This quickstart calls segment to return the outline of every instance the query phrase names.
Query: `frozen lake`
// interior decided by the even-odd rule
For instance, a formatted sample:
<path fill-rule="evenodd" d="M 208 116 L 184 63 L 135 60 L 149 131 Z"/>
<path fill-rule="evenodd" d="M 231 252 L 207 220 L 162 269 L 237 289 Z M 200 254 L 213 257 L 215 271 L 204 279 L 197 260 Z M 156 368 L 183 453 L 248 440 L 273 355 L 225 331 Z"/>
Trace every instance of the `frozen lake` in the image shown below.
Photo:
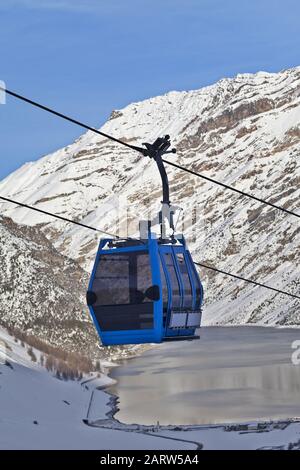
<path fill-rule="evenodd" d="M 124 361 L 121 366 L 112 370 L 110 375 L 117 380 L 117 384 L 108 390 L 118 395 L 120 411 L 116 414 L 116 418 L 126 423 L 156 424 L 157 420 L 162 424 L 208 424 L 268 419 L 276 419 L 300 416 L 300 366 L 293 365 L 291 359 L 293 341 L 300 340 L 300 330 L 253 327 L 202 327 L 200 340 L 164 343 L 145 353 L 140 357 Z"/>

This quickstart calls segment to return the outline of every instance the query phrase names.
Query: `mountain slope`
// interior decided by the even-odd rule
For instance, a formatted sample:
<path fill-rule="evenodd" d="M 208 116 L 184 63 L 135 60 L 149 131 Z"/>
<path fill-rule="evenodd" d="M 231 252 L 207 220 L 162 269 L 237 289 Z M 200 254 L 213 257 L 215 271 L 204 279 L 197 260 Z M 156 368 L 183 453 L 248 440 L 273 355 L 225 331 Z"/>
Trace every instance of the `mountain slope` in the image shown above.
<path fill-rule="evenodd" d="M 232 79 L 224 79 L 212 86 L 189 92 L 171 92 L 165 95 L 129 105 L 125 109 L 113 112 L 109 121 L 102 127 L 103 131 L 135 144 L 153 140 L 159 135 L 170 134 L 179 153 L 167 157 L 180 164 L 294 211 L 298 211 L 300 171 L 298 154 L 300 147 L 300 67 L 274 74 L 264 73 L 238 75 Z M 25 165 L 0 183 L 0 194 L 13 197 L 23 202 L 114 232 L 134 234 L 137 230 L 139 216 L 146 217 L 148 212 L 155 213 L 159 206 L 161 188 L 155 164 L 131 151 L 88 131 L 73 144 L 39 160 Z M 168 166 L 172 202 L 184 208 L 184 230 L 195 259 L 244 276 L 299 294 L 299 227 L 296 219 Z M 202 273 L 206 290 L 206 306 L 204 319 L 206 323 L 237 323 L 300 324 L 299 302 L 277 294 L 210 272 L 206 271 Z M 95 233 L 7 204 L 0 204 L 1 211 L 13 218 L 16 222 L 39 226 L 60 252 L 77 260 L 85 269 L 90 270 L 97 243 Z"/>
<path fill-rule="evenodd" d="M 79 351 L 87 355 L 95 352 L 98 343 L 97 338 L 85 305 L 84 293 L 88 281 L 86 274 L 75 261 L 71 260 L 60 254 L 37 228 L 16 225 L 11 219 L 0 217 L 0 260 L 1 264 L 0 277 L 0 294 L 1 324 L 24 331 L 28 334 L 35 335 L 48 342 L 67 350 Z"/>

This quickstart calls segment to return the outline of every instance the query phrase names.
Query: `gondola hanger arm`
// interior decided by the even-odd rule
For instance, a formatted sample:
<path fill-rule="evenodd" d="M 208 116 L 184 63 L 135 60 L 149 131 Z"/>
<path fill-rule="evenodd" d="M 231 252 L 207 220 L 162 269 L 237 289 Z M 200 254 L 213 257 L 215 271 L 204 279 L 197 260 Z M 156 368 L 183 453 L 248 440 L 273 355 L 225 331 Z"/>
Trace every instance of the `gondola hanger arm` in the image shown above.
<path fill-rule="evenodd" d="M 173 232 L 173 236 L 175 230 L 173 218 L 173 211 L 171 207 L 169 185 L 168 177 L 162 157 L 164 154 L 171 153 L 176 153 L 176 148 L 170 149 L 171 144 L 169 135 L 164 135 L 166 136 L 157 138 L 153 144 L 147 143 L 142 143 L 145 147 L 143 154 L 154 160 L 155 160 L 161 177 L 162 185 L 163 198 L 162 203 L 162 209 L 159 213 L 159 222 L 161 226 L 161 237 L 162 239 L 166 238 L 166 234 L 165 219 L 167 219 L 170 227 Z"/>

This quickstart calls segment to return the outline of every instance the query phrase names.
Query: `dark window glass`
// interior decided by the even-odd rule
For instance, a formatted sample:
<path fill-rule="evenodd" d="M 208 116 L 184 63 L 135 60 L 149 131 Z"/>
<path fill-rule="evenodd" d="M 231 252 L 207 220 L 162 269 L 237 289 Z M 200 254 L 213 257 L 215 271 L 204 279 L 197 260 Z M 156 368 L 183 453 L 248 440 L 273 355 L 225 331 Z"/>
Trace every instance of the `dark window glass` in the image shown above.
<path fill-rule="evenodd" d="M 93 305 L 93 309 L 102 331 L 139 330 L 153 328 L 153 303 L 143 296 L 144 292 L 152 285 L 152 279 L 149 254 L 143 251 L 138 251 L 119 254 L 105 254 L 101 255 L 93 284 L 93 292 L 96 294 L 97 300 Z"/>
<path fill-rule="evenodd" d="M 130 302 L 129 277 L 129 260 L 128 255 L 102 255 L 100 258 L 93 285 L 93 291 L 96 293 L 97 299 L 96 305 L 127 304 Z"/>
<path fill-rule="evenodd" d="M 187 268 L 186 261 L 183 253 L 176 253 L 176 255 L 184 287 L 184 299 L 183 304 L 185 308 L 187 308 L 192 309 L 193 305 L 193 300 L 191 283 L 189 275 Z"/>
<path fill-rule="evenodd" d="M 152 286 L 152 278 L 151 271 L 149 254 L 147 253 L 143 253 L 139 254 L 136 254 L 137 266 L 137 289 L 142 292 L 145 292 L 148 288 Z M 132 276 L 134 277 L 135 276 L 135 272 L 133 272 Z"/>
<path fill-rule="evenodd" d="M 196 289 L 196 303 L 195 308 L 196 310 L 200 309 L 201 299 L 201 287 L 198 275 L 197 275 L 195 266 L 194 265 L 192 259 L 188 254 L 190 261 L 191 265 L 192 279 Z"/>
<path fill-rule="evenodd" d="M 152 280 L 149 255 L 147 252 L 130 252 L 122 254 L 113 254 L 101 255 L 97 269 L 93 285 L 93 291 L 96 293 L 97 299 L 96 305 L 102 305 L 137 304 L 149 301 L 141 295 L 152 285 Z"/>
<path fill-rule="evenodd" d="M 153 328 L 153 303 L 149 302 L 145 303 L 139 304 L 115 305 L 93 306 L 94 313 L 102 331 L 137 330 L 149 329 Z"/>
<path fill-rule="evenodd" d="M 162 292 L 163 302 L 164 308 L 167 308 L 168 304 L 168 290 L 165 273 L 162 264 L 161 260 L 160 262 L 160 269 L 162 288 Z"/>
<path fill-rule="evenodd" d="M 161 276 L 162 292 L 163 307 L 163 311 L 164 327 L 165 325 L 167 315 L 168 307 L 168 288 L 165 273 L 162 265 L 161 258 L 160 261 L 160 272 Z"/>
<path fill-rule="evenodd" d="M 181 298 L 179 284 L 177 276 L 173 258 L 172 253 L 165 253 L 163 254 L 171 284 L 172 290 L 172 308 L 180 308 L 181 304 Z"/>

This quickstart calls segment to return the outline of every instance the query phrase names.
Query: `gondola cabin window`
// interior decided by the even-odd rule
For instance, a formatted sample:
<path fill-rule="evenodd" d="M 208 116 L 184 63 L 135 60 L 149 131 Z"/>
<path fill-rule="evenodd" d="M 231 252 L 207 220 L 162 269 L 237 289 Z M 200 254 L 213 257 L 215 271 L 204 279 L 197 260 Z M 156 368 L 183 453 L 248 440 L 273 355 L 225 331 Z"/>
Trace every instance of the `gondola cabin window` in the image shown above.
<path fill-rule="evenodd" d="M 103 254 L 100 256 L 93 284 L 93 291 L 96 296 L 94 307 L 96 317 L 100 323 L 104 331 L 112 330 L 141 329 L 153 328 L 153 302 L 146 297 L 145 293 L 152 284 L 152 278 L 149 253 L 146 251 L 136 251 L 132 252 L 111 254 Z"/>
<path fill-rule="evenodd" d="M 94 282 L 94 290 L 97 296 L 97 300 L 96 305 L 108 305 L 133 304 L 147 302 L 146 298 L 142 299 L 138 292 L 145 292 L 152 284 L 149 255 L 147 252 L 131 252 L 133 253 L 101 255 Z"/>
<path fill-rule="evenodd" d="M 176 253 L 176 255 L 180 272 L 182 279 L 184 292 L 183 290 L 183 307 L 188 309 L 192 309 L 193 303 L 193 296 L 191 282 L 186 263 L 185 257 L 183 253 Z"/>

